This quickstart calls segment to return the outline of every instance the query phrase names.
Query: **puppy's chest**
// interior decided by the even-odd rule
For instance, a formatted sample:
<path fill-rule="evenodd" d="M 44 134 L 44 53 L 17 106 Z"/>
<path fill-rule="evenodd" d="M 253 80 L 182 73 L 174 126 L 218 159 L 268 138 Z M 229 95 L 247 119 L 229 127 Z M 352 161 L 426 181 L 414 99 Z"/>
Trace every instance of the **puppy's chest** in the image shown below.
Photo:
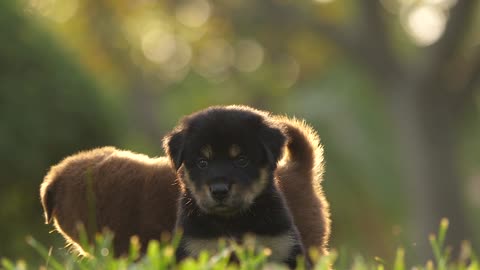
<path fill-rule="evenodd" d="M 247 232 L 258 236 L 265 235 L 281 235 L 288 231 L 291 231 L 293 226 L 288 216 L 279 214 L 272 212 L 263 212 L 250 216 L 243 216 L 227 218 L 217 218 L 210 216 L 203 216 L 205 215 L 187 217 L 180 225 L 184 229 L 184 233 L 195 238 L 210 238 L 226 236 L 233 239 L 242 239 Z"/>
<path fill-rule="evenodd" d="M 289 231 L 278 235 L 253 235 L 246 241 L 254 241 L 256 249 L 260 251 L 266 248 L 268 248 L 271 252 L 270 260 L 277 261 L 281 261 L 288 258 L 295 244 L 295 238 Z M 198 256 L 202 250 L 206 250 L 211 254 L 218 252 L 219 240 L 221 238 L 225 239 L 228 241 L 233 241 L 239 244 L 243 244 L 244 237 L 228 236 L 220 236 L 222 237 L 209 238 L 199 238 L 185 237 L 185 248 L 188 254 L 192 256 Z"/>

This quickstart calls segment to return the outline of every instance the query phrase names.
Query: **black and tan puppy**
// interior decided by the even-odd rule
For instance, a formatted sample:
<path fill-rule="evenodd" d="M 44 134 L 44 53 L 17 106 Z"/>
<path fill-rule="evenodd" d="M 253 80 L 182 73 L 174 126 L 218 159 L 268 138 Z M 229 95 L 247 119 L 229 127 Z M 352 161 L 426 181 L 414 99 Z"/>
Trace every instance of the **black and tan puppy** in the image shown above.
<path fill-rule="evenodd" d="M 183 236 L 177 251 L 177 257 L 181 259 L 187 256 L 197 256 L 202 249 L 214 247 L 220 237 L 239 241 L 247 234 L 254 234 L 258 245 L 271 249 L 272 253 L 271 260 L 287 263 L 291 267 L 295 267 L 298 256 L 305 255 L 299 234 L 283 196 L 274 182 L 274 174 L 287 138 L 278 125 L 263 113 L 246 107 L 230 106 L 227 107 L 212 107 L 184 118 L 179 125 L 165 140 L 165 149 L 178 171 L 179 179 L 183 185 L 179 207 L 176 228 L 183 230 Z"/>
<path fill-rule="evenodd" d="M 41 200 L 47 224 L 53 222 L 56 228 L 77 251 L 84 251 L 77 244 L 79 240 L 76 224 L 83 223 L 88 228 L 87 233 L 90 240 L 98 232 L 107 227 L 115 233 L 113 245 L 115 255 L 127 254 L 130 236 L 138 235 L 144 249 L 148 240 L 159 239 L 162 232 L 172 232 L 175 227 L 179 194 L 183 190 L 178 183 L 175 167 L 167 157 L 151 158 L 144 155 L 121 150 L 111 147 L 104 147 L 71 155 L 51 168 L 45 177 L 40 190 Z M 275 171 L 276 184 L 282 193 L 293 216 L 294 224 L 298 227 L 304 247 L 317 248 L 322 254 L 326 254 L 330 229 L 329 208 L 321 187 L 323 167 L 322 149 L 318 137 L 313 129 L 301 121 L 284 117 L 272 116 L 264 112 L 250 110 L 255 114 L 259 114 L 273 129 L 280 128 L 287 138 L 285 155 Z M 250 138 L 260 131 L 247 127 L 239 128 L 245 133 L 251 133 Z M 265 156 L 266 152 L 263 145 L 256 150 Z M 174 146 L 170 151 L 179 151 Z M 233 151 L 242 150 L 234 146 Z M 249 112 L 249 108 L 243 107 L 244 111 Z M 205 138 L 211 137 L 206 131 Z M 269 139 L 267 146 L 274 142 Z M 186 151 L 185 145 L 179 145 Z M 225 126 L 220 126 L 226 133 Z M 180 156 L 178 163 L 184 158 Z M 213 135 L 217 130 L 211 130 Z"/>

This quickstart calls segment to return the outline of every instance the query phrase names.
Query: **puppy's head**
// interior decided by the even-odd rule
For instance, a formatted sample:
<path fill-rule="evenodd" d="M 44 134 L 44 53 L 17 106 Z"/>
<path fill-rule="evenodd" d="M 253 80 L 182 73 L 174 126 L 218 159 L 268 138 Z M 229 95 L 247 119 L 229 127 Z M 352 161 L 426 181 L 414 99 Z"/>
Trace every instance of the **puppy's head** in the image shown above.
<path fill-rule="evenodd" d="M 278 160 L 281 156 L 284 143 L 286 139 L 282 131 L 271 121 L 266 113 L 242 106 L 228 106 L 226 107 L 212 107 L 185 117 L 180 123 L 164 140 L 164 148 L 173 165 L 179 172 L 180 178 L 186 189 L 193 197 L 200 209 L 206 213 L 222 215 L 231 215 L 248 208 L 259 194 L 271 183 L 274 171 Z"/>

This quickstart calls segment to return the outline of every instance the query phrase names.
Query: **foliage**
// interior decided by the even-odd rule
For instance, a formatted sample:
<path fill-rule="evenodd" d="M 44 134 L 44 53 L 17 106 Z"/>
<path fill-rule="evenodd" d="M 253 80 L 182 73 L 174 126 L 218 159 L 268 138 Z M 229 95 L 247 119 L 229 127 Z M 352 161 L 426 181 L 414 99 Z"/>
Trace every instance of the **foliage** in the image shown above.
<path fill-rule="evenodd" d="M 304 118 L 318 130 L 325 148 L 326 172 L 323 185 L 332 210 L 333 226 L 332 246 L 340 250 L 337 265 L 348 266 L 342 262 L 354 250 L 361 250 L 365 257 L 379 256 L 392 262 L 396 246 L 404 246 L 407 259 L 418 253 L 420 237 L 411 237 L 411 231 L 419 229 L 420 215 L 413 219 L 412 213 L 419 209 L 429 213 L 448 210 L 452 204 L 453 189 L 437 181 L 441 176 L 450 177 L 447 182 L 464 192 L 462 200 L 470 211 L 469 220 L 477 235 L 480 222 L 480 139 L 478 86 L 459 87 L 480 71 L 478 48 L 480 13 L 479 1 L 383 0 L 344 1 L 336 0 L 287 1 L 131 0 L 2 0 L 0 4 L 0 200 L 0 256 L 23 258 L 32 263 L 33 253 L 22 240 L 29 233 L 47 246 L 59 246 L 62 240 L 57 233 L 46 235 L 51 227 L 44 225 L 38 195 L 38 187 L 48 168 L 70 154 L 100 145 L 115 145 L 125 149 L 156 156 L 161 154 L 161 137 L 184 115 L 210 105 L 240 103 L 282 114 Z M 425 136 L 427 143 L 417 143 L 413 150 L 442 149 L 455 145 L 451 155 L 435 154 L 419 162 L 414 150 L 402 156 L 398 153 L 408 149 L 398 142 L 421 133 L 421 127 L 433 127 L 435 133 Z M 421 115 L 410 114 L 425 108 L 429 117 L 439 116 L 432 108 L 447 108 L 441 102 L 459 101 L 456 116 L 442 117 L 456 123 L 434 127 L 439 119 L 426 117 L 424 124 L 410 130 L 398 125 L 414 123 Z M 432 45 L 418 44 L 418 26 L 428 34 L 438 34 Z M 398 95 L 414 97 L 423 90 L 422 100 L 409 107 L 403 107 Z M 431 184 L 418 188 L 426 178 L 417 164 L 438 175 Z M 443 51 L 452 61 L 447 61 L 431 51 L 446 46 L 456 48 Z M 440 172 L 450 164 L 458 166 L 457 177 Z M 449 144 L 439 143 L 438 137 L 455 131 Z M 409 177 L 405 170 L 420 171 L 421 178 Z M 444 35 L 437 30 L 449 25 L 457 26 Z M 447 157 L 443 165 L 436 163 L 435 157 Z M 393 110 L 405 117 L 394 120 Z M 468 13 L 458 13 L 459 2 Z M 387 65 L 393 60 L 398 60 L 398 66 Z M 422 71 L 432 75 L 422 80 Z M 468 238 L 479 244 L 474 234 Z M 431 202 L 434 195 L 442 201 Z M 468 233 L 458 226 L 456 231 Z M 435 97 L 440 92 L 447 96 Z"/>
<path fill-rule="evenodd" d="M 32 238 L 27 240 L 32 247 L 44 258 L 43 266 L 47 269 L 61 270 L 72 269 L 86 270 L 91 269 L 118 269 L 159 270 L 176 268 L 183 270 L 206 269 L 216 270 L 227 269 L 231 270 L 270 269 L 287 269 L 285 266 L 268 262 L 269 250 L 256 251 L 253 241 L 248 241 L 243 245 L 228 245 L 224 242 L 219 242 L 219 254 L 209 254 L 204 250 L 197 259 L 189 258 L 179 263 L 175 262 L 174 251 L 180 239 L 177 235 L 172 241 L 150 241 L 145 256 L 140 257 L 140 248 L 138 239 L 134 237 L 131 240 L 131 247 L 128 255 L 117 259 L 111 251 L 112 235 L 107 232 L 102 235 L 97 235 L 94 245 L 88 245 L 84 240 L 82 245 L 89 254 L 85 257 L 79 257 L 70 253 L 64 261 L 56 260 L 46 248 Z M 405 254 L 403 249 L 398 249 L 395 258 L 391 263 L 387 263 L 377 257 L 374 261 L 364 259 L 359 256 L 355 257 L 349 265 L 341 265 L 341 260 L 337 260 L 338 255 L 335 251 L 326 256 L 320 256 L 312 250 L 310 254 L 314 265 L 311 269 L 320 270 L 329 270 L 331 265 L 335 269 L 370 270 L 381 270 L 385 269 L 402 270 L 412 269 L 423 270 L 480 270 L 480 263 L 468 244 L 463 245 L 461 255 L 458 260 L 453 260 L 444 244 L 448 225 L 447 219 L 441 221 L 440 229 L 437 236 L 430 236 L 431 245 L 435 255 L 435 260 L 422 265 L 417 265 L 412 268 L 408 267 L 405 261 Z M 0 263 L 4 270 L 29 269 L 32 265 L 24 261 L 13 261 L 3 258 Z M 229 264 L 229 259 L 233 253 L 238 259 L 238 263 Z M 304 262 L 300 259 L 298 269 L 305 269 Z"/>
<path fill-rule="evenodd" d="M 21 253 L 29 259 L 32 255 L 18 239 L 22 239 L 28 234 L 33 234 L 43 241 L 47 241 L 47 230 L 43 224 L 38 192 L 40 184 L 50 165 L 60 161 L 64 157 L 77 151 L 104 145 L 117 143 L 116 126 L 119 121 L 114 118 L 118 113 L 114 106 L 102 93 L 100 88 L 70 56 L 53 38 L 32 21 L 23 16 L 12 1 L 0 1 L 0 31 L 2 38 L 0 45 L 0 159 L 2 166 L 0 173 L 0 229 L 1 233 L 0 254 L 7 256 Z"/>

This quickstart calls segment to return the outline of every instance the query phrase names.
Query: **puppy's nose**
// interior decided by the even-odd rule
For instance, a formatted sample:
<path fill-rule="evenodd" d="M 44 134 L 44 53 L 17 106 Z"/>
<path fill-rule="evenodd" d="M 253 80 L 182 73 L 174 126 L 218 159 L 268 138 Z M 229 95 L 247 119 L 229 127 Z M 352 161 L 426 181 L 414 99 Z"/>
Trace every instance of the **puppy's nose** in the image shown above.
<path fill-rule="evenodd" d="M 227 196 L 229 192 L 230 188 L 229 185 L 228 185 L 224 183 L 214 183 L 216 184 L 211 184 L 209 188 L 210 188 L 210 192 L 212 196 L 216 201 L 220 201 L 224 200 Z"/>

